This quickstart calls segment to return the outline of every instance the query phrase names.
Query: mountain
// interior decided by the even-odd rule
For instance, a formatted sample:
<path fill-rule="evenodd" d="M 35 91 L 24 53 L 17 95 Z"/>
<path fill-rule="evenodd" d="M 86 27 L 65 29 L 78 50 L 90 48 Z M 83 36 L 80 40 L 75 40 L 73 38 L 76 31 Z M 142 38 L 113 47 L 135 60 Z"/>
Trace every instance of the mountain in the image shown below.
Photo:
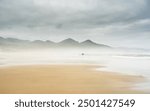
<path fill-rule="evenodd" d="M 46 44 L 54 44 L 54 42 L 47 40 L 48 41 L 36 40 L 34 41 L 33 41 L 30 43 L 37 44 L 43 44 L 41 45 Z"/>
<path fill-rule="evenodd" d="M 0 48 L 3 48 L 1 47 L 6 48 L 39 48 L 37 49 L 42 48 L 109 48 L 111 47 L 103 44 L 99 44 L 94 42 L 90 40 L 86 40 L 82 42 L 79 42 L 73 39 L 69 38 L 57 43 L 53 42 L 49 40 L 45 41 L 39 40 L 30 41 L 28 40 L 24 40 L 13 38 L 6 38 L 0 37 Z"/>
<path fill-rule="evenodd" d="M 58 43 L 59 46 L 70 47 L 74 47 L 79 45 L 79 42 L 74 40 L 70 38 L 66 39 Z"/>
<path fill-rule="evenodd" d="M 26 42 L 30 42 L 27 40 L 22 40 L 14 38 L 6 38 L 0 37 L 0 43 L 15 43 Z"/>
<path fill-rule="evenodd" d="M 30 41 L 30 45 L 33 47 L 38 47 L 36 48 L 40 47 L 38 48 L 45 47 L 50 47 L 54 45 L 55 43 L 51 41 L 47 40 L 48 41 L 36 40 L 31 42 Z"/>
<path fill-rule="evenodd" d="M 0 38 L 0 45 L 5 43 L 6 42 L 5 38 L 1 37 Z"/>
<path fill-rule="evenodd" d="M 107 48 L 111 47 L 103 44 L 99 44 L 94 42 L 90 40 L 86 40 L 80 43 L 80 45 L 84 47 L 92 47 L 90 48 L 95 47 Z"/>
<path fill-rule="evenodd" d="M 4 41 L 6 39 L 0 36 L 0 42 Z"/>
<path fill-rule="evenodd" d="M 13 46 L 26 44 L 30 42 L 29 40 L 22 40 L 14 38 L 6 38 L 0 37 L 0 45 L 3 45 L 10 46 L 8 45 Z"/>
<path fill-rule="evenodd" d="M 58 46 L 65 47 L 71 47 L 84 48 L 110 48 L 110 46 L 102 44 L 99 44 L 94 42 L 90 40 L 86 40 L 82 42 L 79 42 L 73 39 L 69 38 L 67 39 L 66 39 L 58 43 Z"/>

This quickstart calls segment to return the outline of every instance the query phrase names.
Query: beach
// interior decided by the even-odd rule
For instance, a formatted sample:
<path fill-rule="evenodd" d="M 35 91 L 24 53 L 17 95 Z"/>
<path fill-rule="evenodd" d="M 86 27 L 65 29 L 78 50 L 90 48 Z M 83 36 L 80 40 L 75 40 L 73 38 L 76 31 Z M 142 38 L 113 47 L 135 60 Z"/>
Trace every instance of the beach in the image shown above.
<path fill-rule="evenodd" d="M 136 90 L 133 88 L 136 83 L 144 80 L 145 79 L 139 76 L 129 75 L 125 75 L 113 72 L 101 71 L 96 71 L 95 69 L 101 66 L 87 65 L 25 65 L 19 66 L 12 66 L 0 67 L 0 93 L 3 94 L 126 94 L 145 93 L 142 91 Z"/>

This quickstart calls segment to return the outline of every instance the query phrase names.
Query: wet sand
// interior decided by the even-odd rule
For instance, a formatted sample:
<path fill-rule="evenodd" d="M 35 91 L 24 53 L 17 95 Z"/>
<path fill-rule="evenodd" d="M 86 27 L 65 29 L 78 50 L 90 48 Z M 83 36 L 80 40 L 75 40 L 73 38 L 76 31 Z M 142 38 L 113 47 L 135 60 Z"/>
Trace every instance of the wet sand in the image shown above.
<path fill-rule="evenodd" d="M 0 70 L 0 93 L 3 94 L 122 94 L 143 93 L 145 92 L 134 90 L 133 91 L 133 86 L 134 86 L 136 82 L 140 81 L 143 79 L 141 77 L 135 76 L 123 75 L 111 72 L 109 72 L 97 71 L 93 69 L 97 67 L 95 66 L 81 65 L 31 65 L 27 66 L 21 66 L 1 67 Z"/>

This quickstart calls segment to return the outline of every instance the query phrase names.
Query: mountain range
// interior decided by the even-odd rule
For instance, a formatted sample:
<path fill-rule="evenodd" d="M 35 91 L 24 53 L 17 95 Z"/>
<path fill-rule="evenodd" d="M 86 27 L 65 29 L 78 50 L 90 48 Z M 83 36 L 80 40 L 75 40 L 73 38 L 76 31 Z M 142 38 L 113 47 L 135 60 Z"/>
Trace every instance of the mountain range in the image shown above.
<path fill-rule="evenodd" d="M 13 38 L 8 38 L 0 37 L 0 48 L 73 48 L 71 47 L 76 48 L 111 48 L 111 47 L 107 45 L 101 44 L 96 43 L 90 40 L 86 40 L 82 42 L 79 42 L 73 39 L 69 38 L 57 43 L 49 40 L 44 41 L 40 40 L 36 40 L 32 41 L 28 40 L 24 40 Z"/>

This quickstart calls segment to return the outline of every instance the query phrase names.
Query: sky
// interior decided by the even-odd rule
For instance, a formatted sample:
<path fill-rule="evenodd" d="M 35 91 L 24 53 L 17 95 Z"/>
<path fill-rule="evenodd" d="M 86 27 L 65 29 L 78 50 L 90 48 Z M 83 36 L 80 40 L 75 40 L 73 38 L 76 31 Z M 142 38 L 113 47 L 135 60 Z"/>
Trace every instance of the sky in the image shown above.
<path fill-rule="evenodd" d="M 57 42 L 67 38 L 72 38 L 78 41 L 83 41 L 87 39 L 90 39 L 98 43 L 102 43 L 113 46 L 118 47 L 125 47 L 146 48 L 150 48 L 150 12 L 149 14 L 150 6 L 150 0 L 0 0 L 0 36 L 5 37 L 13 37 L 21 39 L 38 40 L 36 39 L 45 40 L 51 40 Z"/>

